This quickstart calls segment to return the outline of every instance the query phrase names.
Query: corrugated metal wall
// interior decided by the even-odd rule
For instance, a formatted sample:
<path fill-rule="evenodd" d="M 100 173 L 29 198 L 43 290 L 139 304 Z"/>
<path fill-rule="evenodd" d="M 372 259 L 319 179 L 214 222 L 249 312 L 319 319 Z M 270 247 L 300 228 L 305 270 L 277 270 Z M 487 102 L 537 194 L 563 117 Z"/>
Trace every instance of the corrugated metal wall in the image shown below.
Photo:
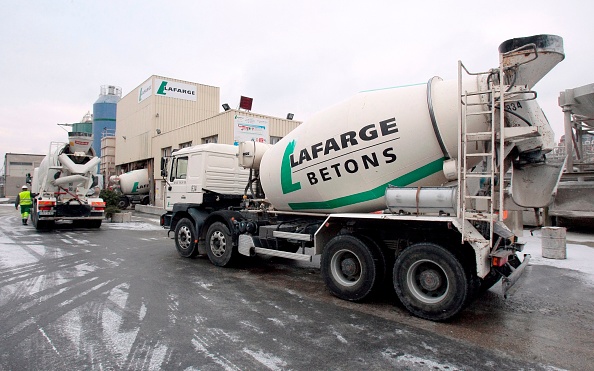
<path fill-rule="evenodd" d="M 116 164 L 121 164 L 144 160 L 152 157 L 152 138 L 158 135 L 157 132 L 164 134 L 186 125 L 211 117 L 217 114 L 219 110 L 219 88 L 160 76 L 153 75 L 129 93 L 118 103 L 117 110 L 116 145 Z M 164 96 L 157 96 L 155 93 L 158 88 L 155 82 L 156 78 L 194 86 L 196 90 L 196 101 L 192 101 Z M 139 103 L 139 88 L 150 81 L 152 82 L 152 95 Z"/>
<path fill-rule="evenodd" d="M 298 126 L 301 122 L 289 120 L 242 111 L 232 110 L 220 113 L 220 95 L 219 88 L 158 76 L 152 76 L 119 101 L 117 108 L 116 147 L 115 160 L 117 167 L 150 159 L 150 163 L 157 164 L 153 170 L 154 187 L 154 201 L 157 206 L 162 206 L 163 190 L 164 185 L 160 182 L 160 159 L 164 148 L 176 149 L 189 142 L 193 145 L 201 144 L 204 137 L 218 136 L 218 143 L 234 144 L 234 118 L 236 114 L 268 120 L 268 134 L 274 137 L 282 137 Z M 196 86 L 197 102 L 193 101 L 156 95 L 157 79 Z M 152 82 L 152 94 L 139 102 L 140 88 L 148 86 L 148 82 Z"/>

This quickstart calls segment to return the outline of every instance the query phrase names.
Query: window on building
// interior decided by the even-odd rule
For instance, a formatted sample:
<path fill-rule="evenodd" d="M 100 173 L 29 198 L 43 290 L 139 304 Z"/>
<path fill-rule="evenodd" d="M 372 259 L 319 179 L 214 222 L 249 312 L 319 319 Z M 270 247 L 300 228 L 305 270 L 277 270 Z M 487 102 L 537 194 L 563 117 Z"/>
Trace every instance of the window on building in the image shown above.
<path fill-rule="evenodd" d="M 166 147 L 161 149 L 161 156 L 164 157 L 170 157 L 172 152 L 172 147 Z"/>
<path fill-rule="evenodd" d="M 190 141 L 188 142 L 180 143 L 179 146 L 180 149 L 185 148 L 192 146 L 192 141 Z"/>
<path fill-rule="evenodd" d="M 186 179 L 187 173 L 187 171 L 188 157 L 179 157 L 175 159 L 175 162 L 173 166 L 173 170 L 170 179 L 170 181 L 174 181 L 176 179 Z"/>
<path fill-rule="evenodd" d="M 202 138 L 202 144 L 214 143 L 218 143 L 218 135 L 215 135 L 211 136 Z"/>
<path fill-rule="evenodd" d="M 279 142 L 282 138 L 283 137 L 271 136 L 270 137 L 270 144 L 274 144 L 273 145 Z"/>

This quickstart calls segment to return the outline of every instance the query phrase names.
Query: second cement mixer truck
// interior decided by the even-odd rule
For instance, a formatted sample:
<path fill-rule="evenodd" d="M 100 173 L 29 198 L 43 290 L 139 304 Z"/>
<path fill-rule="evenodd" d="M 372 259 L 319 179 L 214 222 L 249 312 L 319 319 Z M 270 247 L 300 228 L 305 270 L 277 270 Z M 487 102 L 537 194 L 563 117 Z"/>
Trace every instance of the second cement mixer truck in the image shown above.
<path fill-rule="evenodd" d="M 68 132 L 69 143 L 54 142 L 50 144 L 49 151 L 40 164 L 34 171 L 31 181 L 32 185 L 31 191 L 34 195 L 31 217 L 36 230 L 43 230 L 52 229 L 57 221 L 71 221 L 74 227 L 100 228 L 104 215 L 105 203 L 99 196 L 98 177 L 96 173 L 96 168 L 100 161 L 91 147 L 92 141 L 92 135 L 84 132 Z"/>
<path fill-rule="evenodd" d="M 445 81 L 435 76 L 425 84 L 363 92 L 312 117 L 273 146 L 244 141 L 238 147 L 211 144 L 183 149 L 162 160 L 163 174 L 167 182 L 167 211 L 161 222 L 173 232 L 177 250 L 183 258 L 206 254 L 214 266 L 227 266 L 236 261 L 238 256 L 266 255 L 308 261 L 320 255 L 320 269 L 327 288 L 336 297 L 357 302 L 382 289 L 387 280 L 405 307 L 415 316 L 436 321 L 452 318 L 478 294 L 502 279 L 504 296 L 520 277 L 530 258 L 519 253 L 524 246 L 504 222 L 508 208 L 541 208 L 550 203 L 564 164 L 548 164 L 545 156 L 554 146 L 553 132 L 537 102 L 533 86 L 564 58 L 562 38 L 550 34 L 507 40 L 499 46 L 500 66 L 484 72 L 472 73 L 459 61 L 457 80 Z"/>
<path fill-rule="evenodd" d="M 147 205 L 149 202 L 149 192 L 150 186 L 148 169 L 136 169 L 117 176 L 113 176 L 109 178 L 110 185 L 120 193 L 117 205 L 120 209 L 127 209 L 132 204 L 138 204 Z"/>

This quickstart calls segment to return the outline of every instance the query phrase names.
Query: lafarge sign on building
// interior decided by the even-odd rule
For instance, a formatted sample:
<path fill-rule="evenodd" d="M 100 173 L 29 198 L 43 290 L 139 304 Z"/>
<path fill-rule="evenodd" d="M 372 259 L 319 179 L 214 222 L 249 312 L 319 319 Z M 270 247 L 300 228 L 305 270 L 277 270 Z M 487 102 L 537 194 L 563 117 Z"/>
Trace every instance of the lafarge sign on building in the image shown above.
<path fill-rule="evenodd" d="M 155 94 L 158 96 L 164 96 L 172 98 L 176 98 L 193 101 L 197 101 L 197 89 L 195 85 L 186 84 L 178 82 L 174 82 L 162 79 L 155 79 L 155 86 L 156 90 Z"/>
<path fill-rule="evenodd" d="M 148 81 L 139 88 L 138 95 L 138 103 L 139 103 L 151 96 L 153 93 L 157 96 L 163 96 L 171 98 L 175 98 L 193 101 L 197 102 L 197 89 L 195 85 L 186 84 L 157 78 L 154 81 L 154 86 L 152 80 Z"/>

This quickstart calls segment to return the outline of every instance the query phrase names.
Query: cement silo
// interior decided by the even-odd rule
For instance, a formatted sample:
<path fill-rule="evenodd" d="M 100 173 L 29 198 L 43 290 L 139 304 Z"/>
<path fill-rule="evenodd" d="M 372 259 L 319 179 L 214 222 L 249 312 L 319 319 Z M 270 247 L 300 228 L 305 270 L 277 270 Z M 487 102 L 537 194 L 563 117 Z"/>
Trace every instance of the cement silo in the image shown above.
<path fill-rule="evenodd" d="M 101 158 L 101 139 L 106 135 L 111 136 L 115 135 L 117 104 L 121 98 L 122 92 L 121 88 L 111 85 L 102 85 L 99 97 L 93 106 L 93 148 L 97 156 Z"/>

